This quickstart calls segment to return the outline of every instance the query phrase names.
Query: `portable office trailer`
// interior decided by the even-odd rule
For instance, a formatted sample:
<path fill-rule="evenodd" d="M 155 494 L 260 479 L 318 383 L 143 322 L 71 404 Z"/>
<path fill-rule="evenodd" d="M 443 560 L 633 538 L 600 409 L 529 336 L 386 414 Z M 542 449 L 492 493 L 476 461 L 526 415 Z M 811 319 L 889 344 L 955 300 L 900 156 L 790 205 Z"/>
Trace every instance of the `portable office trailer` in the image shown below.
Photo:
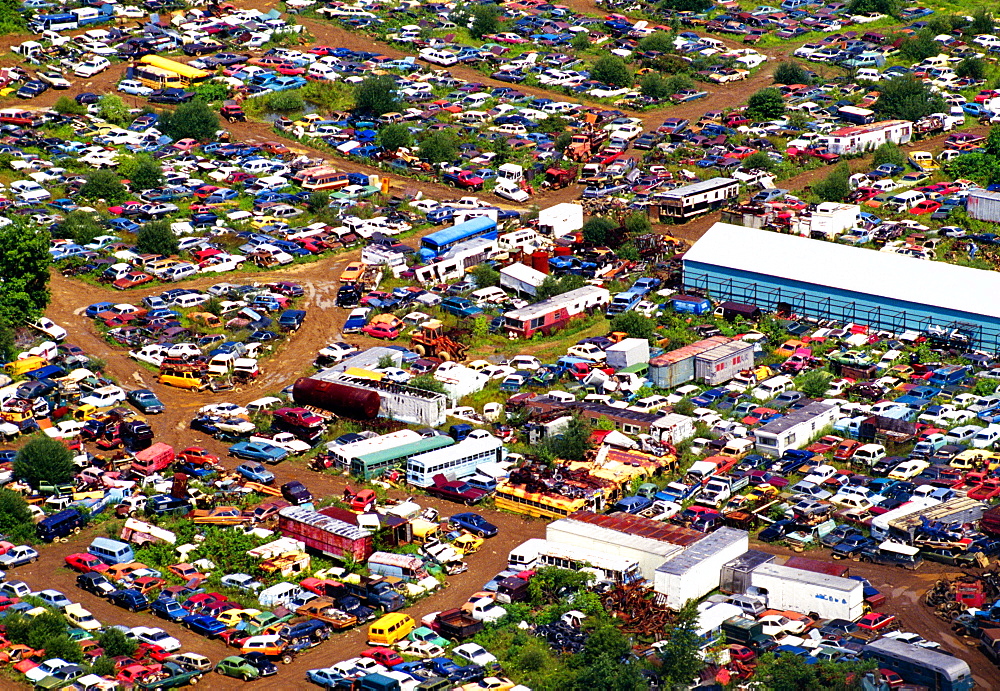
<path fill-rule="evenodd" d="M 510 311 L 503 315 L 505 320 L 504 328 L 511 337 L 530 338 L 538 331 L 546 335 L 569 324 L 572 318 L 601 309 L 610 302 L 610 293 L 607 289 L 588 285 L 523 308 Z"/>
<path fill-rule="evenodd" d="M 860 581 L 828 575 L 765 562 L 751 572 L 750 580 L 752 587 L 762 594 L 766 593 L 768 607 L 778 609 L 817 614 L 822 618 L 840 618 L 853 621 L 864 615 L 864 604 L 863 585 Z"/>
<path fill-rule="evenodd" d="M 733 379 L 741 370 L 750 369 L 754 364 L 753 344 L 742 341 L 733 341 L 714 347 L 695 356 L 695 378 L 711 386 L 723 384 Z"/>
<path fill-rule="evenodd" d="M 789 413 L 753 431 L 757 451 L 762 454 L 780 457 L 787 449 L 800 448 L 815 437 L 819 431 L 833 423 L 838 411 L 837 407 L 831 404 L 817 401 Z"/>
<path fill-rule="evenodd" d="M 545 279 L 547 274 L 521 263 L 515 263 L 500 269 L 500 286 L 523 295 L 534 296 Z"/>
<path fill-rule="evenodd" d="M 757 550 L 748 550 L 748 551 L 723 565 L 720 580 L 720 591 L 728 594 L 743 593 L 751 584 L 751 575 L 754 569 L 763 564 L 775 561 L 775 555 Z"/>
<path fill-rule="evenodd" d="M 677 611 L 690 599 L 697 600 L 719 587 L 722 569 L 725 564 L 748 550 L 749 538 L 747 531 L 726 527 L 722 527 L 659 566 L 654 573 L 654 590 L 666 597 L 666 606 Z"/>
<path fill-rule="evenodd" d="M 691 380 L 695 379 L 695 356 L 723 344 L 729 343 L 731 339 L 724 336 L 714 336 L 657 356 L 650 359 L 649 380 L 655 386 L 661 388 L 673 388 Z"/>
<path fill-rule="evenodd" d="M 668 219 L 676 222 L 683 222 L 719 207 L 739 195 L 739 181 L 731 178 L 712 178 L 687 185 L 679 187 L 657 196 L 656 199 L 660 206 L 660 220 Z"/>
<path fill-rule="evenodd" d="M 676 413 L 668 413 L 657 418 L 650 427 L 649 433 L 655 440 L 676 445 L 679 442 L 693 437 L 695 433 L 695 422 L 694 418 Z"/>
<path fill-rule="evenodd" d="M 539 211 L 538 218 L 538 229 L 540 233 L 556 238 L 564 236 L 579 230 L 583 227 L 583 207 L 579 204 L 571 202 L 557 204 Z"/>
<path fill-rule="evenodd" d="M 883 541 L 889 538 L 889 526 L 891 522 L 940 504 L 940 500 L 930 497 L 918 497 L 912 498 L 904 504 L 883 514 L 873 517 L 870 523 L 870 532 L 873 539 Z"/>

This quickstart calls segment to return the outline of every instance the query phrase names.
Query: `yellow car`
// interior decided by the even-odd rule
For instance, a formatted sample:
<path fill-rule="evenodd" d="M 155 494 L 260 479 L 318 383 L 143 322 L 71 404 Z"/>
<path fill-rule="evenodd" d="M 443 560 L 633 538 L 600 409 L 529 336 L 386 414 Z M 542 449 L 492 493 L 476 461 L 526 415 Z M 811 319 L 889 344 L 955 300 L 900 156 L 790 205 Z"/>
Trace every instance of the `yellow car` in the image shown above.
<path fill-rule="evenodd" d="M 488 677 L 480 681 L 466 684 L 460 687 L 460 691 L 483 691 L 484 689 L 488 691 L 509 691 L 515 687 L 515 684 L 509 679 L 497 677 Z"/>
<path fill-rule="evenodd" d="M 474 535 L 470 533 L 465 533 L 452 542 L 452 547 L 458 551 L 464 556 L 478 552 L 485 539 Z"/>
<path fill-rule="evenodd" d="M 345 282 L 353 282 L 359 280 L 365 269 L 365 264 L 361 262 L 351 262 L 344 269 L 340 276 L 340 281 Z"/>
<path fill-rule="evenodd" d="M 242 609 L 234 608 L 218 614 L 215 618 L 223 623 L 230 628 L 234 628 L 242 622 L 250 621 L 254 617 L 261 614 L 261 610 L 253 609 Z"/>

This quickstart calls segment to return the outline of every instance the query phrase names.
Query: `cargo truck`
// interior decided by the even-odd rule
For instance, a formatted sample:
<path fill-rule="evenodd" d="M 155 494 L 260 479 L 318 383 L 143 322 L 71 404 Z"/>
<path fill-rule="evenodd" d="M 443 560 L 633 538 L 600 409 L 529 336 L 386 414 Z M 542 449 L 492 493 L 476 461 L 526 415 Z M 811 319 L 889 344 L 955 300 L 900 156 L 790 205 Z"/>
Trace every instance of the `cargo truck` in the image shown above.
<path fill-rule="evenodd" d="M 840 618 L 854 621 L 863 615 L 865 610 L 863 583 L 851 579 L 766 563 L 754 569 L 750 577 L 751 587 L 747 589 L 749 594 L 766 596 L 768 608 L 818 614 L 820 618 Z"/>

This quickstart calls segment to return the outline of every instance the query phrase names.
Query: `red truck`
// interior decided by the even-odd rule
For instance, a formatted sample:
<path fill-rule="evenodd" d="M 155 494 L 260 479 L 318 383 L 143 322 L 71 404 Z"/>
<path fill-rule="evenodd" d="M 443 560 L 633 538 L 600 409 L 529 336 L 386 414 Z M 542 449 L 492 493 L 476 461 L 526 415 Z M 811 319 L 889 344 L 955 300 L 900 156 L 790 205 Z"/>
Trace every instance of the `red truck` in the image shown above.
<path fill-rule="evenodd" d="M 324 418 L 304 408 L 281 408 L 274 411 L 273 415 L 275 420 L 291 426 L 307 429 L 318 428 L 322 428 L 325 423 Z"/>
<path fill-rule="evenodd" d="M 442 176 L 443 183 L 444 182 L 463 189 L 477 191 L 482 189 L 484 184 L 483 178 L 470 171 L 461 171 L 457 173 L 447 173 Z"/>
<path fill-rule="evenodd" d="M 297 506 L 289 506 L 278 511 L 278 532 L 282 535 L 304 542 L 307 547 L 338 559 L 348 555 L 358 562 L 365 561 L 374 551 L 372 534 L 368 531 L 328 515 Z"/>
<path fill-rule="evenodd" d="M 434 477 L 434 484 L 426 488 L 426 492 L 432 496 L 469 505 L 477 504 L 484 499 L 487 493 L 461 481 L 449 481 L 443 474 L 439 474 Z"/>
<path fill-rule="evenodd" d="M 175 461 L 175 453 L 173 447 L 162 442 L 158 442 L 147 448 L 136 453 L 131 468 L 132 472 L 140 475 L 147 476 L 167 468 Z"/>

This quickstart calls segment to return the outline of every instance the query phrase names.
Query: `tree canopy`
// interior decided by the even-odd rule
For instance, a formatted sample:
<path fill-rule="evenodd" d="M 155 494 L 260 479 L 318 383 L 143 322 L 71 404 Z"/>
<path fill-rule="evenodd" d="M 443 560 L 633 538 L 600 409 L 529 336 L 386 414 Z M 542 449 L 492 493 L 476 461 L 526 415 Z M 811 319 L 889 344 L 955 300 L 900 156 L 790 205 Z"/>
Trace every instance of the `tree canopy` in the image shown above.
<path fill-rule="evenodd" d="M 536 290 L 535 298 L 539 301 L 577 289 L 586 285 L 586 280 L 581 276 L 574 274 L 568 274 L 561 277 L 547 276 Z"/>
<path fill-rule="evenodd" d="M 29 228 L 16 221 L 0 228 L 0 314 L 0 324 L 9 326 L 21 324 L 42 312 L 49 302 L 50 296 L 48 285 L 51 256 L 49 252 L 50 236 L 48 231 L 35 227 Z"/>
<path fill-rule="evenodd" d="M 179 248 L 179 240 L 170 228 L 166 221 L 149 221 L 138 231 L 136 245 L 138 250 L 143 253 L 158 254 L 169 256 L 176 254 Z"/>
<path fill-rule="evenodd" d="M 747 113 L 752 119 L 761 120 L 767 120 L 777 118 L 784 114 L 785 110 L 785 103 L 779 91 L 773 88 L 766 88 L 758 91 L 749 97 L 747 105 Z"/>
<path fill-rule="evenodd" d="M 885 142 L 874 150 L 873 157 L 873 166 L 879 166 L 885 164 L 890 164 L 905 167 L 907 158 L 902 149 L 895 142 Z"/>
<path fill-rule="evenodd" d="M 158 126 L 161 131 L 175 140 L 189 138 L 201 142 L 207 141 L 213 138 L 219 129 L 219 119 L 217 113 L 206 103 L 198 98 L 189 102 L 178 105 L 174 111 L 164 111 L 159 114 Z"/>
<path fill-rule="evenodd" d="M 788 85 L 793 84 L 808 84 L 811 80 L 803 67 L 799 63 L 792 61 L 786 61 L 778 65 L 775 69 L 773 74 L 773 78 L 776 83 Z"/>
<path fill-rule="evenodd" d="M 623 87 L 628 87 L 632 85 L 633 81 L 633 77 L 626 62 L 620 57 L 613 55 L 606 55 L 599 58 L 594 64 L 590 72 L 591 78 L 608 85 Z"/>
<path fill-rule="evenodd" d="M 370 77 L 361 82 L 355 90 L 355 108 L 358 112 L 377 116 L 400 110 L 401 106 L 396 89 L 396 83 L 394 77 L 388 74 L 383 74 Z"/>
<path fill-rule="evenodd" d="M 408 127 L 404 124 L 400 123 L 394 123 L 381 128 L 378 133 L 378 141 L 381 146 L 390 151 L 395 151 L 401 148 L 410 146 L 412 141 L 412 137 Z"/>
<path fill-rule="evenodd" d="M 594 216 L 584 223 L 582 230 L 583 238 L 584 242 L 590 245 L 599 247 L 607 244 L 610 234 L 618 227 L 617 223 L 608 218 L 599 216 Z"/>
<path fill-rule="evenodd" d="M 420 157 L 425 160 L 431 163 L 439 163 L 453 161 L 456 159 L 458 152 L 458 142 L 454 134 L 449 131 L 438 131 L 425 138 L 420 144 L 419 149 Z"/>
<path fill-rule="evenodd" d="M 656 335 L 655 329 L 656 325 L 653 320 L 637 312 L 631 310 L 616 315 L 611 319 L 610 326 L 610 331 L 615 332 L 623 332 L 634 338 L 644 338 L 653 341 Z"/>
<path fill-rule="evenodd" d="M 825 179 L 813 185 L 813 192 L 817 194 L 821 200 L 832 202 L 843 201 L 850 193 L 849 179 L 850 175 L 850 170 L 846 161 L 835 166 Z"/>
<path fill-rule="evenodd" d="M 43 482 L 57 484 L 66 483 L 73 478 L 75 468 L 72 453 L 61 441 L 44 436 L 39 436 L 32 439 L 17 452 L 14 463 L 14 474 L 36 488 Z"/>
<path fill-rule="evenodd" d="M 148 153 L 140 153 L 127 157 L 118 164 L 118 174 L 130 181 L 132 190 L 146 190 L 160 186 L 163 181 L 163 172 L 161 164 Z"/>
<path fill-rule="evenodd" d="M 932 93 L 927 85 L 910 74 L 878 83 L 876 87 L 879 91 L 879 96 L 873 107 L 876 112 L 888 119 L 899 119 L 915 121 L 932 113 L 948 111 L 945 102 L 939 94 Z"/>
<path fill-rule="evenodd" d="M 473 19 L 469 31 L 471 36 L 476 39 L 481 39 L 484 35 L 497 33 L 501 27 L 501 8 L 494 4 L 475 5 L 472 10 Z"/>
<path fill-rule="evenodd" d="M 122 183 L 120 175 L 114 171 L 105 169 L 99 169 L 86 175 L 86 181 L 78 193 L 81 198 L 89 200 L 102 200 L 108 203 L 114 203 L 124 201 L 130 196 L 127 189 Z"/>

